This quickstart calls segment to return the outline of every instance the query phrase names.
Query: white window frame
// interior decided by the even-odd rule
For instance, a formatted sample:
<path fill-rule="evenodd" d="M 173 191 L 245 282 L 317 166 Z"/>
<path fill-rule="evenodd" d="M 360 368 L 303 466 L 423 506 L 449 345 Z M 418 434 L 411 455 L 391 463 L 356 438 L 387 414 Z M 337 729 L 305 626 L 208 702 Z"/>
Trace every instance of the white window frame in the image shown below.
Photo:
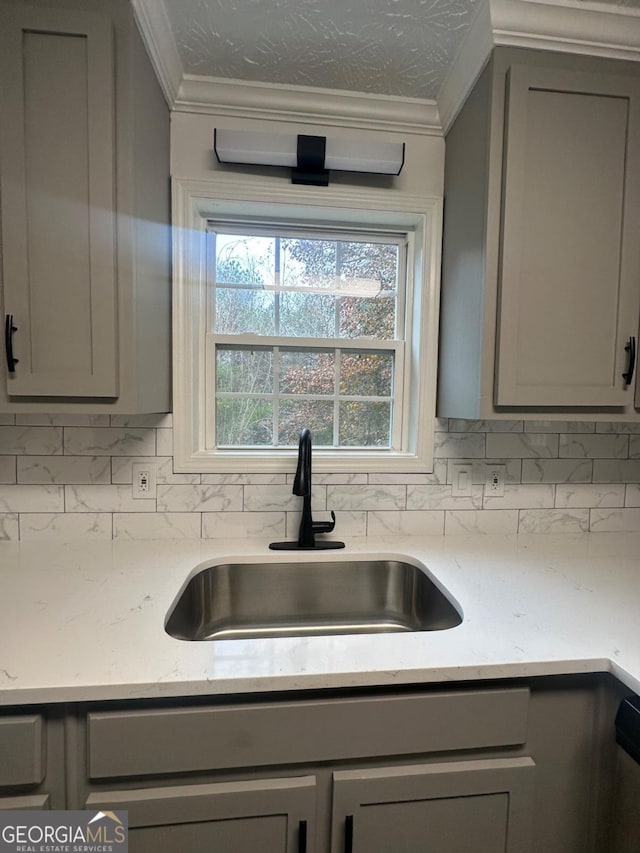
<path fill-rule="evenodd" d="M 440 252 L 442 225 L 442 199 L 403 195 L 387 189 L 320 188 L 291 185 L 250 189 L 222 175 L 213 182 L 179 179 L 173 180 L 173 301 L 174 469 L 182 473 L 269 473 L 291 471 L 297 454 L 296 448 L 220 449 L 208 446 L 207 409 L 214 394 L 206 395 L 207 367 L 211 343 L 207 339 L 207 221 L 239 220 L 272 222 L 335 228 L 389 229 L 408 233 L 407 301 L 411 303 L 410 325 L 406 330 L 401 440 L 399 449 L 314 448 L 314 470 L 321 472 L 372 472 L 387 473 L 428 472 L 433 470 L 433 429 L 436 395 Z"/>

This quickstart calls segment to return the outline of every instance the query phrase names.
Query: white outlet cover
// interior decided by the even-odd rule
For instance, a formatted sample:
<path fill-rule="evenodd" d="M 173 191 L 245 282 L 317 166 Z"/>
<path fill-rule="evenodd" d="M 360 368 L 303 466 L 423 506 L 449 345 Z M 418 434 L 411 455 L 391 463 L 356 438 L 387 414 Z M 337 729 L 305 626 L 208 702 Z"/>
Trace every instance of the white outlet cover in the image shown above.
<path fill-rule="evenodd" d="M 488 463 L 485 467 L 485 497 L 504 497 L 505 480 L 506 472 L 506 466 L 498 464 L 492 465 Z"/>
<path fill-rule="evenodd" d="M 157 478 L 156 469 L 156 463 L 145 463 L 132 463 L 132 497 L 135 499 L 143 499 L 150 500 L 156 498 L 156 482 Z M 147 486 L 146 490 L 141 487 L 141 478 L 146 474 L 147 476 Z"/>

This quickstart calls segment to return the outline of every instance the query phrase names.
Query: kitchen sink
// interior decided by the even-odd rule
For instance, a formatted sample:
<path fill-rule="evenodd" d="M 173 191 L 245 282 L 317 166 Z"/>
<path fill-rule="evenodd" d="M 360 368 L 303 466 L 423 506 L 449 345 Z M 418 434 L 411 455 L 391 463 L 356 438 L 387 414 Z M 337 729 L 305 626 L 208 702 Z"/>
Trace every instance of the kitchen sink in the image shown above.
<path fill-rule="evenodd" d="M 165 626 L 166 631 L 175 638 L 194 641 L 399 632 L 433 631 L 451 628 L 462 623 L 462 614 L 448 594 L 425 571 L 410 563 L 394 559 L 365 560 L 225 563 L 204 568 L 190 579 L 169 612 Z"/>

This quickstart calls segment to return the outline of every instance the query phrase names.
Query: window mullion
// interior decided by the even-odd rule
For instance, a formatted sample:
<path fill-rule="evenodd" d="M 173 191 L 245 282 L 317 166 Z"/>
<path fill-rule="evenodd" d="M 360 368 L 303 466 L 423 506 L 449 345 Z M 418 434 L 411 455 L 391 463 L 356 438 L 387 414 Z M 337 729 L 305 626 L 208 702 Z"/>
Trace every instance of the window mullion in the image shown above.
<path fill-rule="evenodd" d="M 334 374 L 334 434 L 333 438 L 334 442 L 334 446 L 339 447 L 340 406 L 340 385 L 341 359 L 341 349 L 337 347 L 335 351 Z"/>
<path fill-rule="evenodd" d="M 280 368 L 280 351 L 279 347 L 274 347 L 273 352 L 273 376 L 272 399 L 273 412 L 272 416 L 273 420 L 273 442 L 274 446 L 279 446 L 279 406 L 280 398 L 279 394 Z"/>
<path fill-rule="evenodd" d="M 275 290 L 274 297 L 274 326 L 276 334 L 279 335 L 280 331 L 281 290 L 281 284 L 282 286 L 281 273 L 280 244 L 280 237 L 275 237 L 274 279 Z"/>

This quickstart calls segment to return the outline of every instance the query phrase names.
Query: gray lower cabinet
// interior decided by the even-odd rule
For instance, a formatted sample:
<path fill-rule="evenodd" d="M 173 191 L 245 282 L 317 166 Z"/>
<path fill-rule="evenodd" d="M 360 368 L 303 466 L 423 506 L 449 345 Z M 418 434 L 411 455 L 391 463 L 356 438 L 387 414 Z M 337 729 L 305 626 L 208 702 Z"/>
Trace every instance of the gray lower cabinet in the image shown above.
<path fill-rule="evenodd" d="M 65 785 L 64 726 L 61 711 L 38 709 L 30 712 L 17 709 L 0 714 L 0 809 L 64 809 L 65 799 Z"/>
<path fill-rule="evenodd" d="M 438 414 L 444 417 L 477 418 L 569 416 L 573 419 L 593 419 L 595 414 L 635 419 L 636 377 L 624 379 L 632 365 L 632 339 L 638 340 L 640 291 L 640 81 L 636 69 L 629 64 L 516 49 L 497 49 L 446 136 L 445 199 L 439 366 Z"/>
<path fill-rule="evenodd" d="M 140 789 L 133 791 L 112 791 L 90 795 L 84 806 L 89 809 L 126 809 L 129 814 L 129 849 L 134 853 L 156 853 L 160 850 L 183 851 L 215 851 L 219 853 L 252 853 L 262 850 L 272 853 L 314 853 L 315 779 L 312 775 L 291 778 L 273 779 Z"/>
<path fill-rule="evenodd" d="M 333 777 L 332 852 L 353 851 L 357 853 L 421 853 L 425 850 L 436 850 L 442 853 L 506 853 L 524 853 L 533 849 L 533 808 L 535 765 L 531 758 L 462 761 L 334 772 Z"/>
<path fill-rule="evenodd" d="M 131 853 L 153 853 L 157 851 L 235 853 L 472 853 L 613 853 L 613 819 L 624 813 L 634 826 L 634 804 L 620 799 L 615 813 L 616 748 L 613 721 L 624 689 L 608 676 L 573 676 L 473 687 L 386 690 L 369 692 L 329 691 L 293 696 L 135 701 L 8 710 L 0 715 L 0 808 L 61 808 L 128 811 Z"/>
<path fill-rule="evenodd" d="M 0 397 L 0 412 L 149 412 L 169 410 L 170 344 L 169 113 L 126 0 L 63 0 L 59 2 L 2 0 L 0 7 L 0 229 L 2 256 L 0 291 L 5 339 Z"/>
<path fill-rule="evenodd" d="M 482 834 L 487 823 L 495 824 L 481 853 L 524 853 L 530 849 L 535 763 L 531 756 L 475 760 L 467 752 L 522 748 L 527 738 L 530 692 L 526 685 L 506 688 L 389 692 L 372 695 L 339 695 L 264 701 L 120 708 L 94 707 L 82 718 L 77 744 L 86 746 L 85 783 L 79 792 L 80 807 L 129 810 L 132 853 L 156 850 L 158 841 L 187 853 L 213 848 L 219 853 L 242 853 L 257 850 L 328 853 L 423 852 L 426 836 L 444 853 L 462 853 L 464 840 Z"/>

